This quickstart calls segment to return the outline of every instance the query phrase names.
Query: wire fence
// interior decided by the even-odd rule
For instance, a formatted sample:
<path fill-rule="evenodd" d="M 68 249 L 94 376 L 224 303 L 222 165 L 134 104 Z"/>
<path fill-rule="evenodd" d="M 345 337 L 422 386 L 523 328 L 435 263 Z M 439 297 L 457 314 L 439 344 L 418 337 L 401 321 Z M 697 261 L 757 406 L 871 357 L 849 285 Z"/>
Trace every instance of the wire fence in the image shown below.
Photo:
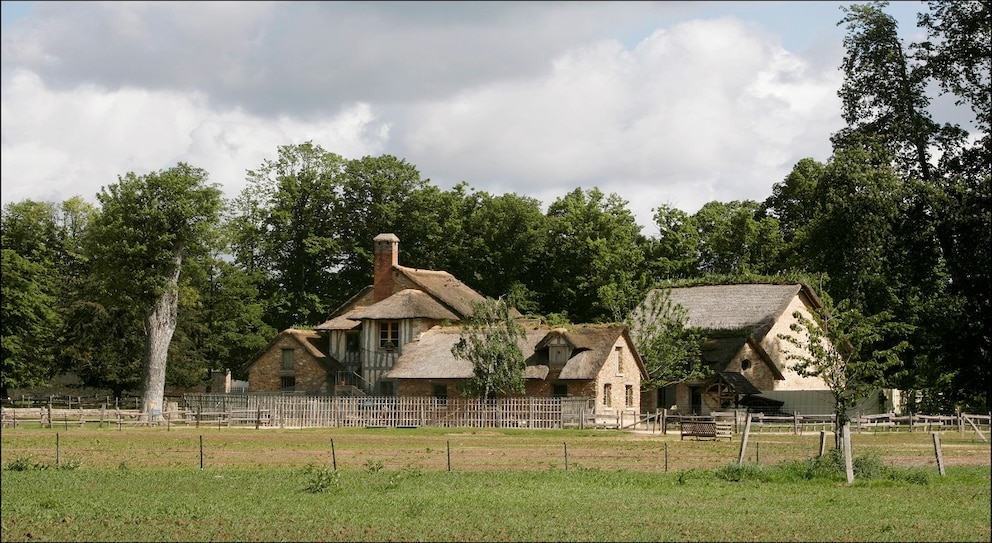
<path fill-rule="evenodd" d="M 587 431 L 555 433 L 541 430 L 483 431 L 473 428 L 451 428 L 443 433 L 410 429 L 356 429 L 346 428 L 256 431 L 243 428 L 173 428 L 170 433 L 156 427 L 133 428 L 121 431 L 72 428 L 68 430 L 28 429 L 3 435 L 2 465 L 22 459 L 89 466 L 151 469 L 183 467 L 207 469 L 301 468 L 311 464 L 351 470 L 403 469 L 465 471 L 569 469 L 622 470 L 660 472 L 718 468 L 742 459 L 751 464 L 770 465 L 818 457 L 823 449 L 826 433 L 792 434 L 752 434 L 742 452 L 742 440 L 681 440 L 677 433 Z M 899 466 L 936 467 L 933 435 L 938 433 L 855 434 L 852 439 L 854 456 L 874 455 L 885 463 Z M 973 433 L 962 436 L 946 432 L 942 462 L 947 466 L 990 466 L 990 446 Z"/>

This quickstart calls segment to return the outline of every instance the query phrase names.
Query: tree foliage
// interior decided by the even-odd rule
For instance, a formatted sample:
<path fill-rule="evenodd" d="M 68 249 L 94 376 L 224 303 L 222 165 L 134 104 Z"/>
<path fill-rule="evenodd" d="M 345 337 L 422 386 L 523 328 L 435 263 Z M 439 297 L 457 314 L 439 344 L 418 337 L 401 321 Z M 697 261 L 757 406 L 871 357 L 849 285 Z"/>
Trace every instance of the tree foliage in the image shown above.
<path fill-rule="evenodd" d="M 140 176 L 131 172 L 120 178 L 117 183 L 104 188 L 97 196 L 103 208 L 91 226 L 87 240 L 95 279 L 102 282 L 101 292 L 108 304 L 143 313 L 145 344 L 142 365 L 142 408 L 146 413 L 162 409 L 169 346 L 177 326 L 180 272 L 185 258 L 202 257 L 211 247 L 222 205 L 219 189 L 206 184 L 207 172 L 180 162 L 174 167 Z"/>
<path fill-rule="evenodd" d="M 662 388 L 687 381 L 706 378 L 710 371 L 703 363 L 701 355 L 701 343 L 705 337 L 703 331 L 697 328 L 688 327 L 689 316 L 685 308 L 671 301 L 671 288 L 659 288 L 651 291 L 643 303 L 629 315 L 626 324 L 631 332 L 631 337 L 645 366 L 647 378 L 642 381 L 642 389 Z"/>
<path fill-rule="evenodd" d="M 544 273 L 538 290 L 542 308 L 556 308 L 567 315 L 574 322 L 598 322 L 619 320 L 639 302 L 644 283 L 643 268 L 645 240 L 632 214 L 626 207 L 626 202 L 616 194 L 606 195 L 596 188 L 586 191 L 576 189 L 551 204 L 547 213 L 548 235 L 544 262 Z"/>
<path fill-rule="evenodd" d="M 790 326 L 791 333 L 779 334 L 779 338 L 796 347 L 795 351 L 788 353 L 787 359 L 795 362 L 793 369 L 801 375 L 821 378 L 832 394 L 835 404 L 836 427 L 838 431 L 850 419 L 849 410 L 861 400 L 884 384 L 887 374 L 901 364 L 900 353 L 908 344 L 904 341 L 889 347 L 880 347 L 892 333 L 904 333 L 905 325 L 891 321 L 891 314 L 884 312 L 866 316 L 846 300 L 833 307 L 829 297 L 824 297 L 824 307 L 814 310 L 813 320 L 798 311 L 792 315 L 799 321 Z"/>
<path fill-rule="evenodd" d="M 451 351 L 455 358 L 470 361 L 473 366 L 473 376 L 463 383 L 462 392 L 466 395 L 485 399 L 494 396 L 505 396 L 523 393 L 525 389 L 524 371 L 525 359 L 519 344 L 525 337 L 525 333 L 512 316 L 508 304 L 503 300 L 489 298 L 482 302 L 473 303 L 473 314 L 462 326 L 462 335 Z"/>

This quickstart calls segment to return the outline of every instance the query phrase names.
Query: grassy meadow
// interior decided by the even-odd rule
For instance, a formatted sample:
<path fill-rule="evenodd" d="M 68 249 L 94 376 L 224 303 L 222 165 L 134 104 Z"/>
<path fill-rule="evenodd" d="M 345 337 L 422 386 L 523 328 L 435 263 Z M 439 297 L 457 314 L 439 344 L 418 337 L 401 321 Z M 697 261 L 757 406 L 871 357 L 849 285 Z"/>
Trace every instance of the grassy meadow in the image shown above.
<path fill-rule="evenodd" d="M 941 437 L 947 475 L 938 476 L 930 433 L 854 435 L 857 480 L 848 486 L 832 454 L 818 459 L 819 435 L 752 434 L 743 466 L 736 464 L 741 442 L 679 440 L 678 436 L 607 431 L 454 429 L 450 428 L 265 430 L 216 428 L 130 428 L 2 429 L 2 511 L 2 541 L 770 541 L 990 541 L 990 446 L 972 434 L 944 433 Z M 200 466 L 200 438 L 203 442 L 203 470 Z"/>

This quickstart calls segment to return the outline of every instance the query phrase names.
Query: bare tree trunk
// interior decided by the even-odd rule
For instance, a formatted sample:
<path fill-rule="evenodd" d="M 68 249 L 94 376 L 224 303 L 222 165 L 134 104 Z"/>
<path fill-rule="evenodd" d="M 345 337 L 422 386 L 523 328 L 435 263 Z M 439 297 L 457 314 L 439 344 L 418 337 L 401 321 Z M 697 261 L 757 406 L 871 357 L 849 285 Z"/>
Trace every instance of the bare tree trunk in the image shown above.
<path fill-rule="evenodd" d="M 174 255 L 174 266 L 171 276 L 167 279 L 163 292 L 152 309 L 146 317 L 146 340 L 143 361 L 142 392 L 142 412 L 147 415 L 149 421 L 160 419 L 163 408 L 165 381 L 168 349 L 177 325 L 178 303 L 178 282 L 182 260 L 182 250 L 177 250 Z"/>

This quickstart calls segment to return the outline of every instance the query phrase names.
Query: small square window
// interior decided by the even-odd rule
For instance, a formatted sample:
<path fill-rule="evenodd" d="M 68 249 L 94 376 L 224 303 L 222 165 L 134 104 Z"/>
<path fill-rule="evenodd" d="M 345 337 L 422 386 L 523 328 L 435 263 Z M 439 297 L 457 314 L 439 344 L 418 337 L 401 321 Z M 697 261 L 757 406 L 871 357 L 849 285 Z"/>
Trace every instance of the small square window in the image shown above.
<path fill-rule="evenodd" d="M 552 397 L 567 397 L 567 383 L 552 383 Z"/>
<path fill-rule="evenodd" d="M 281 384 L 281 389 L 285 391 L 295 391 L 295 376 L 284 376 L 280 378 Z"/>

